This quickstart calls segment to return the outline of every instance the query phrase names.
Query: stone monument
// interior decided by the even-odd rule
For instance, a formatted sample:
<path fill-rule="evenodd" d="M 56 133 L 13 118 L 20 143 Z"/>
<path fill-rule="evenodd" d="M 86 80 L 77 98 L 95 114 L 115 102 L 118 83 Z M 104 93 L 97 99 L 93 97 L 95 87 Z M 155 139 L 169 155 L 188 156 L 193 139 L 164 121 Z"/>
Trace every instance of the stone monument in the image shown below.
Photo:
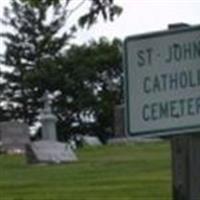
<path fill-rule="evenodd" d="M 83 136 L 83 143 L 89 146 L 94 146 L 92 147 L 98 146 L 102 146 L 102 144 L 99 139 L 100 138 L 98 138 L 94 136 L 93 136 L 85 135 L 87 136 Z"/>
<path fill-rule="evenodd" d="M 27 124 L 18 122 L 16 121 L 11 121 L 9 122 L 1 122 L 0 125 L 0 134 L 1 148 L 1 152 L 3 152 L 11 154 L 16 154 L 25 153 L 25 146 L 30 142 L 29 137 L 29 128 Z"/>
<path fill-rule="evenodd" d="M 40 116 L 40 120 L 42 124 L 42 136 L 43 140 L 50 140 L 55 141 L 57 140 L 56 129 L 56 123 L 57 119 L 55 115 L 52 113 L 51 106 L 51 102 L 49 96 L 48 91 L 46 91 L 42 99 L 44 102 L 44 108 Z"/>
<path fill-rule="evenodd" d="M 124 114 L 124 105 L 122 104 L 123 105 L 119 105 L 115 106 L 114 113 L 114 130 L 115 132 L 114 137 L 119 138 L 127 137 L 126 132 L 125 134 L 125 129 Z"/>
<path fill-rule="evenodd" d="M 28 163 L 54 163 L 56 164 L 77 161 L 77 158 L 75 154 L 71 148 L 64 143 L 62 143 L 57 141 L 56 126 L 57 117 L 52 113 L 51 104 L 51 103 L 48 92 L 46 91 L 43 97 L 44 104 L 44 108 L 40 116 L 40 120 L 42 124 L 42 140 L 40 141 L 34 142 L 27 146 L 26 150 Z"/>

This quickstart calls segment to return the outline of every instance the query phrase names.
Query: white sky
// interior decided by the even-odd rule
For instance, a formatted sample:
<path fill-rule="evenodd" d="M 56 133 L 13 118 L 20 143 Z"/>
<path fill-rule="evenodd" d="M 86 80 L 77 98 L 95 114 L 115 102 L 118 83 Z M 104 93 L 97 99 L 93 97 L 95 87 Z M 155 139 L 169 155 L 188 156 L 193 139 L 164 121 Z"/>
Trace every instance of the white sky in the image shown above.
<path fill-rule="evenodd" d="M 103 35 L 109 37 L 109 38 L 118 37 L 123 39 L 127 36 L 146 32 L 151 31 L 161 30 L 167 28 L 168 24 L 180 22 L 190 23 L 188 24 L 195 25 L 200 24 L 200 0 L 117 0 L 116 2 L 124 8 L 123 12 L 121 16 L 112 23 L 108 23 L 100 22 L 96 25 L 92 27 L 89 31 L 82 31 L 82 33 L 78 35 L 79 40 L 86 41 L 92 38 L 92 37 L 97 38 Z"/>
<path fill-rule="evenodd" d="M 151 31 L 161 30 L 167 28 L 168 24 L 180 22 L 190 23 L 188 24 L 195 25 L 200 24 L 200 0 L 114 0 L 123 7 L 123 12 L 121 16 L 111 23 L 104 23 L 102 20 L 88 30 L 81 30 L 77 33 L 76 38 L 73 42 L 82 43 L 86 42 L 92 39 L 96 39 L 101 36 L 105 36 L 112 39 L 112 38 L 117 37 L 123 39 L 127 36 L 146 32 Z M 4 6 L 8 4 L 9 0 L 0 0 L 0 17 L 2 17 L 2 11 Z M 2 52 L 4 48 L 2 41 L 0 38 L 0 52 Z M 4 27 L 0 26 L 0 33 L 3 28 Z M 75 0 L 73 1 L 79 1 Z"/>

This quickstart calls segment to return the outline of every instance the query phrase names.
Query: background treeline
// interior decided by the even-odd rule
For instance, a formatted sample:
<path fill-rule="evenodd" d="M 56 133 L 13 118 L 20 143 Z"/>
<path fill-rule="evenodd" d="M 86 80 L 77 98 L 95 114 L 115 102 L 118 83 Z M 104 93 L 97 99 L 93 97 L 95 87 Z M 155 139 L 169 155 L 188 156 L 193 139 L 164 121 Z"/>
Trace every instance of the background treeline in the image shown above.
<path fill-rule="evenodd" d="M 122 103 L 122 57 L 121 53 L 122 45 L 121 41 L 117 39 L 110 41 L 104 38 L 81 45 L 73 45 L 69 42 L 76 34 L 78 28 L 90 27 L 101 16 L 106 20 L 113 20 L 115 15 L 121 14 L 121 8 L 114 4 L 114 0 L 97 0 L 89 1 L 89 11 L 85 13 L 78 18 L 78 22 L 71 23 L 71 27 L 65 30 L 65 27 L 70 15 L 84 3 L 80 2 L 72 11 L 68 9 L 72 0 L 67 0 L 62 4 L 58 1 L 40 0 L 42 1 L 12 0 L 10 7 L 5 8 L 4 17 L 0 22 L 9 27 L 7 32 L 1 32 L 0 36 L 5 40 L 6 50 L 4 54 L 0 56 L 0 62 L 6 67 L 1 70 L 0 93 L 0 120 L 20 120 L 32 125 L 36 122 L 43 106 L 41 99 L 46 89 L 49 91 L 52 97 L 52 106 L 54 112 L 58 118 L 58 136 L 60 140 L 66 140 L 71 134 L 78 133 L 84 134 L 111 135 L 114 133 L 113 120 L 115 105 Z"/>

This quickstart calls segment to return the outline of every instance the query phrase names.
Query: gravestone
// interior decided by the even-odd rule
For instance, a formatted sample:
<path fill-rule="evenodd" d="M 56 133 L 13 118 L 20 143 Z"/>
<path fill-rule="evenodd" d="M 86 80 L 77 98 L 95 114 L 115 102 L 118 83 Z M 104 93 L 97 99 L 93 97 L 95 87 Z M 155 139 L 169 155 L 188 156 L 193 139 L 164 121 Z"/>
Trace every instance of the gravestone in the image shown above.
<path fill-rule="evenodd" d="M 57 141 L 56 132 L 56 121 L 57 121 L 56 117 L 52 112 L 48 92 L 45 92 L 45 94 L 43 98 L 44 104 L 44 108 L 40 116 L 40 120 L 42 124 L 42 140 L 40 141 L 34 142 L 29 145 L 27 145 L 26 150 L 27 159 L 28 163 L 34 164 L 41 163 L 51 163 L 56 164 L 77 161 L 77 158 L 75 154 L 71 148 L 64 143 L 62 143 Z"/>
<path fill-rule="evenodd" d="M 42 136 L 43 140 L 50 140 L 55 141 L 57 140 L 56 129 L 56 124 L 57 120 L 56 116 L 52 113 L 51 104 L 50 106 L 51 102 L 48 93 L 48 91 L 46 91 L 42 99 L 44 102 L 44 108 L 40 116 L 40 120 L 42 124 Z"/>
<path fill-rule="evenodd" d="M 24 153 L 25 151 L 25 146 L 30 142 L 29 137 L 29 129 L 28 125 L 24 123 L 20 123 L 16 121 L 13 121 L 9 122 L 1 122 L 0 125 L 0 135 L 1 147 L 1 151 L 5 152 L 6 153 Z"/>
<path fill-rule="evenodd" d="M 119 105 L 115 106 L 114 113 L 114 132 L 115 130 L 114 136 L 117 138 L 126 137 L 125 130 L 124 114 L 124 105 L 122 104 L 123 105 Z"/>
<path fill-rule="evenodd" d="M 34 142 L 30 145 L 28 145 L 26 150 L 27 154 L 27 159 L 28 163 L 33 163 L 31 164 L 40 163 L 47 163 L 51 164 L 52 163 L 56 164 L 70 162 L 77 161 L 77 158 L 75 154 L 71 148 L 69 147 L 71 146 L 66 146 L 66 144 L 49 140 L 40 140 L 42 141 Z"/>
<path fill-rule="evenodd" d="M 83 143 L 89 146 L 101 146 L 102 144 L 98 138 L 94 136 L 83 136 Z"/>

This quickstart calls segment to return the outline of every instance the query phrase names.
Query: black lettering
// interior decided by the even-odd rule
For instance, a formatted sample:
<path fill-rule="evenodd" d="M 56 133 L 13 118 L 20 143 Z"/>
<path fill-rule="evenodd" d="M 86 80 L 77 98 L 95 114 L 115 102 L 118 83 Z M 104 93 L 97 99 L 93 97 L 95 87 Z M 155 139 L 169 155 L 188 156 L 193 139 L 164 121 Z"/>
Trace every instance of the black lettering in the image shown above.
<path fill-rule="evenodd" d="M 145 104 L 143 107 L 142 113 L 142 117 L 144 121 L 149 121 L 150 119 L 149 115 L 148 117 L 149 105 Z"/>
<path fill-rule="evenodd" d="M 174 45 L 173 43 L 174 54 L 174 58 L 176 61 L 180 61 L 182 57 L 182 53 L 181 46 L 180 45 L 175 43 Z"/>
<path fill-rule="evenodd" d="M 160 116 L 161 120 L 163 118 L 168 118 L 169 116 L 169 107 L 167 102 L 164 102 L 159 104 L 160 112 Z"/>
<path fill-rule="evenodd" d="M 139 67 L 141 67 L 145 65 L 144 51 L 141 50 L 137 52 L 138 62 L 137 63 Z"/>
<path fill-rule="evenodd" d="M 180 99 L 179 103 L 180 105 L 180 116 L 183 116 L 184 114 L 184 106 L 185 100 L 184 99 Z"/>
<path fill-rule="evenodd" d="M 189 44 L 183 44 L 183 51 L 184 59 L 186 60 L 187 59 L 191 59 L 192 57 L 192 50 L 191 43 L 187 43 Z"/>
<path fill-rule="evenodd" d="M 162 81 L 162 85 L 163 91 L 166 91 L 167 87 L 167 74 L 161 74 Z"/>
<path fill-rule="evenodd" d="M 153 86 L 153 91 L 156 92 L 160 92 L 161 89 L 159 80 L 158 76 L 155 76 Z"/>
<path fill-rule="evenodd" d="M 152 55 L 153 49 L 151 48 L 149 48 L 145 51 L 147 51 L 148 63 L 150 66 L 152 63 Z"/>
<path fill-rule="evenodd" d="M 157 103 L 152 103 L 151 106 L 151 112 L 152 120 L 154 120 L 154 121 L 158 119 L 157 112 L 157 108 L 156 110 L 157 106 Z"/>
<path fill-rule="evenodd" d="M 169 86 L 170 90 L 174 90 L 175 89 L 176 91 L 178 84 L 178 82 L 177 73 L 173 74 L 170 74 L 169 76 L 169 80 L 170 88 Z"/>
<path fill-rule="evenodd" d="M 195 101 L 196 107 L 196 113 L 199 114 L 200 114 L 200 97 L 199 97 L 197 98 L 196 99 L 196 103 Z"/>
<path fill-rule="evenodd" d="M 151 81 L 150 77 L 145 77 L 143 83 L 143 91 L 148 94 L 149 93 L 151 92 L 150 81 Z"/>
<path fill-rule="evenodd" d="M 193 58 L 199 58 L 200 56 L 200 41 L 197 43 L 194 42 L 193 45 Z"/>
<path fill-rule="evenodd" d="M 170 45 L 168 48 L 168 55 L 166 59 L 165 60 L 166 63 L 170 63 L 172 60 L 172 53 L 173 55 L 172 51 L 172 47 Z"/>
<path fill-rule="evenodd" d="M 179 118 L 180 116 L 181 115 L 176 112 L 177 111 L 176 107 L 177 101 L 173 100 L 171 101 L 170 102 L 170 109 L 171 117 L 175 118 Z"/>
<path fill-rule="evenodd" d="M 192 71 L 189 71 L 188 73 L 189 77 L 188 75 L 189 80 L 188 78 L 189 81 L 188 85 L 191 87 L 196 87 L 197 85 L 197 84 L 194 80 L 194 79 Z M 196 77 L 196 76 L 195 75 L 195 77 Z M 195 80 L 196 80 L 196 79 L 195 78 Z"/>
<path fill-rule="evenodd" d="M 187 101 L 187 111 L 188 115 L 194 115 L 195 114 L 193 108 L 193 98 L 189 98 Z"/>
<path fill-rule="evenodd" d="M 186 88 L 188 84 L 187 73 L 185 71 L 181 71 L 183 72 L 180 72 L 179 79 L 180 86 L 182 89 Z"/>

